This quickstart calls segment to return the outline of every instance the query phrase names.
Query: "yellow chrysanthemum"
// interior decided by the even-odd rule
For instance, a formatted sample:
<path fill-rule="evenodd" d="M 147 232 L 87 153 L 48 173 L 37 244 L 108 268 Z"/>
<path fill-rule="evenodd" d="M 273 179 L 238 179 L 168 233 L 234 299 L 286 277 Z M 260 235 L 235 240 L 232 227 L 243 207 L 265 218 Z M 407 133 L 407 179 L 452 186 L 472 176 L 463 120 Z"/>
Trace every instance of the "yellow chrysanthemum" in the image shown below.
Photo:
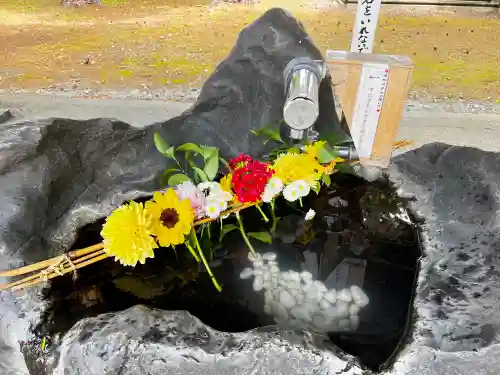
<path fill-rule="evenodd" d="M 116 209 L 108 216 L 101 232 L 101 236 L 103 237 L 104 249 L 107 254 L 113 257 L 123 265 L 135 266 L 138 262 L 144 265 L 146 258 L 154 258 L 153 249 L 159 247 L 151 236 L 152 232 L 152 221 L 150 216 L 142 203 L 131 202 Z"/>
<path fill-rule="evenodd" d="M 183 243 L 187 234 L 191 231 L 195 216 L 189 199 L 179 200 L 175 190 L 170 188 L 163 195 L 159 192 L 155 192 L 153 196 L 153 200 L 146 202 L 146 208 L 152 217 L 153 223 L 153 235 L 155 235 L 160 246 L 164 247 L 173 246 Z"/>
<path fill-rule="evenodd" d="M 307 154 L 286 153 L 279 156 L 275 161 L 273 167 L 275 171 L 274 176 L 280 178 L 285 185 L 297 180 L 304 180 L 312 185 L 315 181 L 319 180 L 324 172 L 324 168 L 318 161 Z"/>
<path fill-rule="evenodd" d="M 220 183 L 221 189 L 231 194 L 231 195 L 235 195 L 234 194 L 232 190 L 232 174 L 230 173 L 221 178 Z"/>
<path fill-rule="evenodd" d="M 305 150 L 307 154 L 311 157 L 316 159 L 320 150 L 325 146 L 326 142 L 327 141 L 317 141 L 312 144 L 308 145 L 305 146 Z"/>
<path fill-rule="evenodd" d="M 232 201 L 235 205 L 236 204 L 240 203 L 237 197 L 232 189 L 232 175 L 231 173 L 226 175 L 220 180 L 220 185 L 223 191 L 227 192 L 231 194 L 233 198 Z"/>
<path fill-rule="evenodd" d="M 324 172 L 329 175 L 333 173 L 334 170 L 337 163 L 345 162 L 343 158 L 336 158 L 328 164 L 325 168 Z"/>

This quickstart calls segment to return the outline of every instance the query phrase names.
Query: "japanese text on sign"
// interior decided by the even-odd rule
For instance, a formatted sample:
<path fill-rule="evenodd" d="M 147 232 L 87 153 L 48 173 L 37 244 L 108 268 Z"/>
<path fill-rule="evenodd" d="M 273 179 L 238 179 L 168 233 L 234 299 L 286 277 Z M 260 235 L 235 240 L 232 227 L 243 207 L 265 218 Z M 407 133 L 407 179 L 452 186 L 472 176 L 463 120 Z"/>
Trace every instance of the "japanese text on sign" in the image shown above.
<path fill-rule="evenodd" d="M 371 53 L 372 52 L 376 28 L 381 4 L 381 0 L 358 0 L 355 27 L 351 44 L 351 52 Z"/>
<path fill-rule="evenodd" d="M 389 74 L 389 67 L 384 64 L 363 64 L 360 81 L 355 104 L 352 122 L 351 134 L 358 153 L 360 157 L 370 157 L 373 147 L 380 114 L 383 105 Z"/>

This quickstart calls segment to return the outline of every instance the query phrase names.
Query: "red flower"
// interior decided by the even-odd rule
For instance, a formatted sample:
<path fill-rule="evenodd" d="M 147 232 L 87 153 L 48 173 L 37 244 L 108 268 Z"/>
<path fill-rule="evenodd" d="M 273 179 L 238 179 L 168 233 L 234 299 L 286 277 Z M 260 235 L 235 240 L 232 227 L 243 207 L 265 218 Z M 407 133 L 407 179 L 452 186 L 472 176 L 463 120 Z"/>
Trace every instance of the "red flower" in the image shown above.
<path fill-rule="evenodd" d="M 245 155 L 246 154 L 241 154 L 236 157 L 230 160 L 229 165 L 231 170 L 233 170 L 244 167 L 245 166 L 252 160 L 251 156 Z"/>
<path fill-rule="evenodd" d="M 255 202 L 260 200 L 268 181 L 274 173 L 268 164 L 254 160 L 250 160 L 242 167 L 234 169 L 232 180 L 234 191 L 238 199 L 238 201 L 243 203 L 248 202 Z"/>

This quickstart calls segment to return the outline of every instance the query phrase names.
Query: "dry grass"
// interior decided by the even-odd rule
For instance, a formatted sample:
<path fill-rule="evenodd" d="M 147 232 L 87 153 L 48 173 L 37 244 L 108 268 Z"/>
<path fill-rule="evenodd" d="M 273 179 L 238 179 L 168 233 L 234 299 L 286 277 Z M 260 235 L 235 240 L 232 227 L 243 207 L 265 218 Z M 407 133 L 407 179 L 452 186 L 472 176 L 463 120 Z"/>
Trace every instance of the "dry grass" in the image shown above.
<path fill-rule="evenodd" d="M 286 5 L 276 0 L 266 0 L 255 6 L 236 6 L 214 7 L 209 5 L 210 0 L 143 0 L 139 1 L 107 0 L 108 5 L 102 8 L 62 9 L 57 6 L 58 0 L 0 0 L 0 88 L 36 88 L 62 84 L 66 86 L 124 88 L 189 86 L 198 87 L 233 47 L 240 30 L 261 15 L 266 8 Z M 500 46 L 497 39 L 500 34 L 500 19 L 469 16 L 411 16 L 385 12 L 380 19 L 375 52 L 409 55 L 415 61 L 414 91 L 440 95 L 498 99 L 500 95 Z M 320 50 L 349 48 L 354 16 L 352 12 L 336 10 L 314 10 L 304 7 L 298 0 L 293 7 L 287 6 L 302 22 Z"/>

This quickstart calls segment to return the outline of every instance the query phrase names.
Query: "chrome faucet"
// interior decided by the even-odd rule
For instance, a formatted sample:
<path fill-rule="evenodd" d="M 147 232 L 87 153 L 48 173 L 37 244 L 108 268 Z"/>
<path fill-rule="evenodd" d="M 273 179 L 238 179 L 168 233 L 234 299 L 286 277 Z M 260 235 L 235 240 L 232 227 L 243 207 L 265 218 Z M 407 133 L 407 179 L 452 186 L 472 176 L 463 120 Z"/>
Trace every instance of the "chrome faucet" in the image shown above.
<path fill-rule="evenodd" d="M 308 135 L 313 137 L 316 135 L 314 131 L 313 126 L 317 119 L 319 114 L 319 85 L 326 75 L 327 70 L 324 62 L 320 60 L 316 60 L 306 57 L 299 57 L 291 60 L 285 68 L 284 72 L 285 94 L 285 102 L 283 110 L 283 116 L 285 121 L 289 127 L 289 137 L 296 141 L 305 139 Z"/>
<path fill-rule="evenodd" d="M 324 78 L 326 78 L 328 70 L 325 62 L 321 60 L 316 60 L 306 57 L 299 57 L 291 60 L 286 66 L 284 70 L 285 96 L 285 102 L 283 110 L 283 117 L 286 123 L 289 127 L 289 136 L 292 141 L 299 141 L 304 140 L 315 141 L 319 136 L 318 132 L 314 130 L 314 125 L 319 115 L 319 87 Z M 337 148 L 339 152 L 339 156 L 349 160 L 359 160 L 356 150 L 353 146 L 341 146 Z"/>

